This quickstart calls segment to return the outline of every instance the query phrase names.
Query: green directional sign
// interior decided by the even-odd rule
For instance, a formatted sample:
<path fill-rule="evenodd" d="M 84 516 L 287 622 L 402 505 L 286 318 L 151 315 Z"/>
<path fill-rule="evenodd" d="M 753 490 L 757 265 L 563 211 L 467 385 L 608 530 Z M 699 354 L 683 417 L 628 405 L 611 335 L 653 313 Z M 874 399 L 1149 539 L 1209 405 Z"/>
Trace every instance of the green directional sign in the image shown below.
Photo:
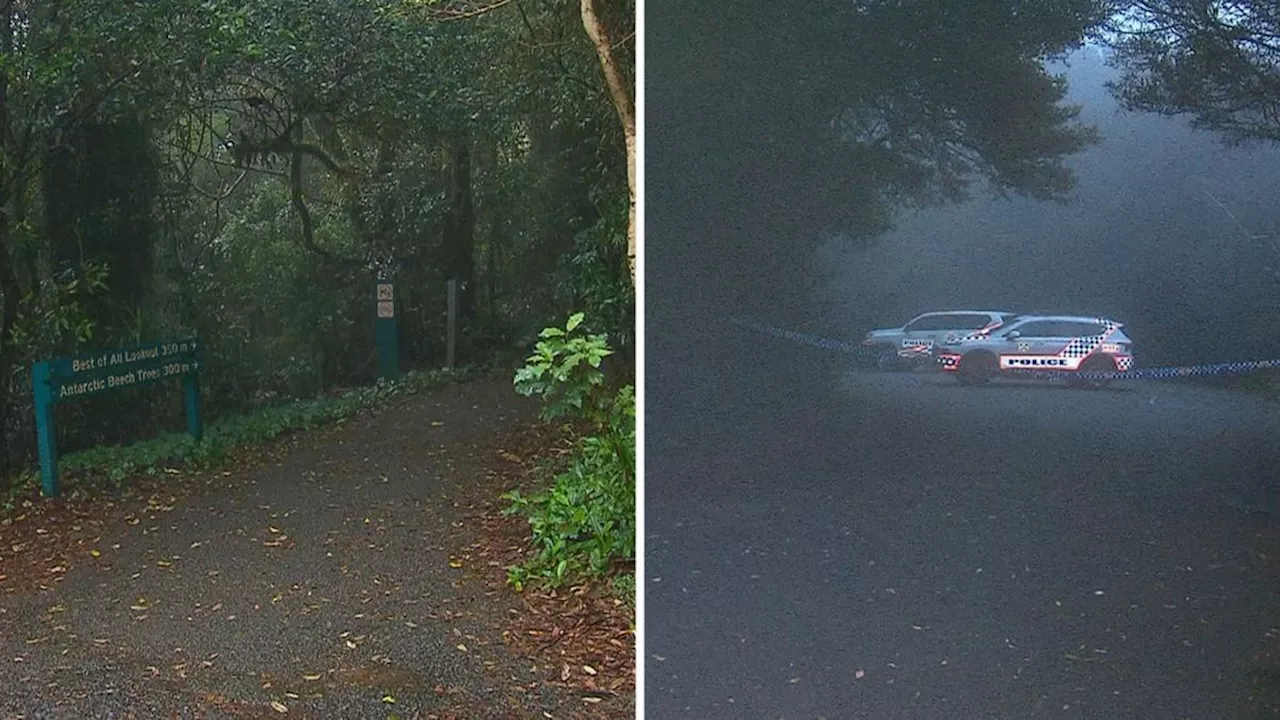
<path fill-rule="evenodd" d="M 44 494 L 49 498 L 59 494 L 53 407 L 59 402 L 93 395 L 111 390 L 148 384 L 174 378 L 183 379 L 189 435 L 198 440 L 202 435 L 202 426 L 199 415 L 199 387 L 198 374 L 201 364 L 200 344 L 196 338 L 187 338 L 37 362 L 33 367 L 33 385 L 35 404 L 37 438 Z"/>
<path fill-rule="evenodd" d="M 190 338 L 108 351 L 96 354 L 59 358 L 49 362 L 50 377 L 55 387 L 56 400 L 61 400 L 95 394 L 108 390 L 145 384 L 197 372 L 199 368 L 198 340 Z"/>

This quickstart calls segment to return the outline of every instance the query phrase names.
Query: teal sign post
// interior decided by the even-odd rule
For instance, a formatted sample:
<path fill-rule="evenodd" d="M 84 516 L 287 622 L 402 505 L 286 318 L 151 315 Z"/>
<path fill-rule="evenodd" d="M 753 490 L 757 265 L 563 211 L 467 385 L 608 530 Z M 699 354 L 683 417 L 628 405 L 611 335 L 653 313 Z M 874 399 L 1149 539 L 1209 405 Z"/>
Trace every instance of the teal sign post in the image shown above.
<path fill-rule="evenodd" d="M 376 295 L 376 340 L 379 374 L 382 379 L 394 380 L 399 377 L 399 360 L 397 320 L 395 315 L 394 292 L 391 274 L 388 270 L 379 270 L 377 274 Z"/>
<path fill-rule="evenodd" d="M 32 371 L 37 439 L 44 495 L 51 498 L 59 495 L 54 407 L 58 403 L 121 388 L 137 386 L 178 377 L 183 379 L 188 432 L 194 439 L 200 440 L 203 431 L 199 413 L 199 385 L 200 349 L 197 339 L 190 338 L 35 362 Z"/>

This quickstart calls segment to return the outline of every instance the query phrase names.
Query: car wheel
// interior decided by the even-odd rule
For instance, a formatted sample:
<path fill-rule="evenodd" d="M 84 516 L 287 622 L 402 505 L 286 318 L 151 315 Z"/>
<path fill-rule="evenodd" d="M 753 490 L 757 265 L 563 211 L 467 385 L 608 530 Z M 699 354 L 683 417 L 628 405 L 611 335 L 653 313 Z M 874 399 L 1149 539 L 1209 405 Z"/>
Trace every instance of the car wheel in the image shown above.
<path fill-rule="evenodd" d="M 997 374 L 998 369 L 996 357 L 988 352 L 970 352 L 961 357 L 959 366 L 956 371 L 956 378 L 961 385 L 977 385 L 987 383 Z"/>
<path fill-rule="evenodd" d="M 891 346 L 887 346 L 877 349 L 875 357 L 875 367 L 881 371 L 896 371 L 901 369 L 903 364 L 897 353 L 897 350 Z"/>
<path fill-rule="evenodd" d="M 1115 370 L 1114 362 L 1109 356 L 1095 355 L 1086 359 L 1080 367 L 1080 372 L 1111 372 Z M 1080 387 L 1085 387 L 1095 389 L 1103 389 L 1110 384 L 1111 380 L 1084 380 L 1072 378 L 1070 384 Z"/>

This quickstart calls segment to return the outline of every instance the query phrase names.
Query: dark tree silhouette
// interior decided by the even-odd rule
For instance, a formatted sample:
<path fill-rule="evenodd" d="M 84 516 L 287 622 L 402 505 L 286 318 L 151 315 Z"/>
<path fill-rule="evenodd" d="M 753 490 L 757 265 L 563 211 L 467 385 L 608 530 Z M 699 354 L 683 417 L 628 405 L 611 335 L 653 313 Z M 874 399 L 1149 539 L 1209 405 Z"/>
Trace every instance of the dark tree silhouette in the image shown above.
<path fill-rule="evenodd" d="M 1074 179 L 1064 160 L 1094 142 L 1095 131 L 1076 122 L 1078 109 L 1065 104 L 1066 84 L 1045 69 L 1044 62 L 1073 48 L 1105 19 L 1105 8 L 1092 0 L 1061 2 L 851 2 L 846 0 L 795 4 L 751 2 L 721 9 L 694 3 L 666 3 L 653 13 L 662 24 L 651 28 L 646 100 L 653 119 L 647 128 L 653 258 L 673 271 L 717 278 L 738 297 L 763 297 L 761 283 L 812 285 L 804 260 L 829 230 L 864 242 L 887 229 L 899 207 L 959 200 L 983 184 L 995 192 L 1058 200 L 1069 196 Z M 665 221 L 697 198 L 701 241 L 671 248 L 661 239 L 672 233 L 689 234 L 689 221 Z"/>
<path fill-rule="evenodd" d="M 1125 108 L 1171 115 L 1190 115 L 1196 127 L 1220 132 L 1230 143 L 1251 140 L 1280 140 L 1280 6 L 1273 0 L 1143 0 L 1124 3 L 1108 28 L 1107 37 L 1117 52 L 1116 61 L 1124 74 L 1111 86 Z"/>

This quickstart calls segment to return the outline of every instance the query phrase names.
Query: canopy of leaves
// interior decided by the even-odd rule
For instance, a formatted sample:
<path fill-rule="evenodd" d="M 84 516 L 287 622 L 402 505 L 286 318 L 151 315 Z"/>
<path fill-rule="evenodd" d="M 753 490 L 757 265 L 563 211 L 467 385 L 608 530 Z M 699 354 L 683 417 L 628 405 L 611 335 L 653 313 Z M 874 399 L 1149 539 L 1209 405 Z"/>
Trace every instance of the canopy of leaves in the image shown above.
<path fill-rule="evenodd" d="M 178 335 L 200 333 L 209 353 L 205 388 L 213 414 L 286 395 L 308 394 L 373 378 L 373 269 L 393 270 L 405 366 L 429 366 L 442 361 L 447 280 L 463 287 L 462 359 L 523 345 L 548 319 L 588 304 L 615 325 L 630 317 L 624 258 L 615 210 L 627 197 L 623 139 L 574 0 L 524 0 L 484 6 L 403 0 L 10 0 L 0 10 L 0 208 L 0 369 L 12 378 L 0 386 L 0 445 L 20 458 L 29 457 L 29 383 L 22 369 L 36 358 Z M 118 424 L 98 422 L 107 413 L 129 412 L 158 426 L 173 425 L 177 409 L 162 392 L 146 390 L 76 404 L 61 421 L 70 444 L 117 440 Z M 632 43 L 634 3 L 608 5 L 611 34 Z M 632 79 L 634 62 L 624 46 L 617 56 Z M 623 258 L 620 268 L 601 266 L 607 258 Z"/>
<path fill-rule="evenodd" d="M 865 242 L 882 234 L 902 207 L 962 200 L 976 189 L 1053 200 L 1068 198 L 1075 182 L 1065 160 L 1097 140 L 1095 130 L 1077 122 L 1079 109 L 1065 103 L 1066 83 L 1046 69 L 1046 61 L 1067 52 L 1106 17 L 1105 8 L 1094 0 L 1019 2 L 953 2 L 938 0 L 734 4 L 732 12 L 698 4 L 659 1 L 652 9 L 646 83 L 648 108 L 646 175 L 665 179 L 650 187 L 648 228 L 656 262 L 687 285 L 695 276 L 719 278 L 735 294 L 730 303 L 769 296 L 764 287 L 811 286 L 812 268 L 802 261 L 830 233 Z M 663 237 L 684 231 L 672 219 L 696 201 L 707 222 L 699 243 L 662 245 Z"/>
<path fill-rule="evenodd" d="M 1123 77 L 1111 87 L 1126 108 L 1172 115 L 1190 115 L 1195 126 L 1220 132 L 1227 141 L 1280 140 L 1280 5 L 1268 0 L 1145 0 L 1120 3 L 1103 36 L 1115 49 Z"/>

